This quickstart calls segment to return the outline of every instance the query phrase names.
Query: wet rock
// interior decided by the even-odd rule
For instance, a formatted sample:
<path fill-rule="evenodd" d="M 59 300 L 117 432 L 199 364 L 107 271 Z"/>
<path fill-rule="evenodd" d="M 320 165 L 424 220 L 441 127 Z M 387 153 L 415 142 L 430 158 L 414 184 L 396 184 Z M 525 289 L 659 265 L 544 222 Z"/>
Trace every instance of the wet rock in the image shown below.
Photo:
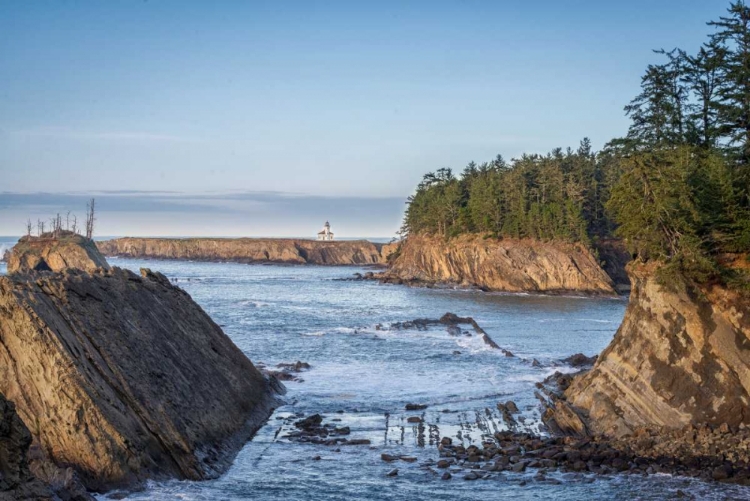
<path fill-rule="evenodd" d="M 415 411 L 422 410 L 426 409 L 429 406 L 425 404 L 421 404 L 407 403 L 405 407 L 405 410 L 410 411 Z"/>
<path fill-rule="evenodd" d="M 399 471 L 398 469 L 394 469 L 390 471 L 389 471 L 386 476 L 391 477 L 397 476 Z"/>
<path fill-rule="evenodd" d="M 593 366 L 597 359 L 596 355 L 588 357 L 581 353 L 578 353 L 561 360 L 564 363 L 576 368 Z"/>
<path fill-rule="evenodd" d="M 400 458 L 397 456 L 391 455 L 386 453 L 382 453 L 381 456 L 381 458 L 383 461 L 390 462 L 396 461 Z"/>
<path fill-rule="evenodd" d="M 411 416 L 407 418 L 407 422 L 410 423 L 421 423 L 423 419 L 417 416 Z"/>
<path fill-rule="evenodd" d="M 442 480 L 450 480 L 452 477 L 451 473 L 449 472 L 444 472 L 441 477 Z"/>

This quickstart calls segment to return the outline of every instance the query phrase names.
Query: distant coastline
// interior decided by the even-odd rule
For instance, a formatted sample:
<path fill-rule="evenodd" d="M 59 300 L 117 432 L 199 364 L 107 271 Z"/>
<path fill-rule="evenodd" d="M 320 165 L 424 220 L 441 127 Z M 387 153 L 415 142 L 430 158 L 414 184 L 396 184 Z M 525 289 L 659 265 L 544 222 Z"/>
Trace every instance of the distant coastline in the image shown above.
<path fill-rule="evenodd" d="M 96 242 L 103 255 L 115 257 L 208 261 L 223 261 L 245 263 L 266 263 L 332 265 L 386 265 L 388 256 L 396 249 L 396 244 L 363 240 L 350 240 L 318 241 L 310 239 L 280 238 L 216 238 L 188 238 L 145 238 L 125 237 Z"/>

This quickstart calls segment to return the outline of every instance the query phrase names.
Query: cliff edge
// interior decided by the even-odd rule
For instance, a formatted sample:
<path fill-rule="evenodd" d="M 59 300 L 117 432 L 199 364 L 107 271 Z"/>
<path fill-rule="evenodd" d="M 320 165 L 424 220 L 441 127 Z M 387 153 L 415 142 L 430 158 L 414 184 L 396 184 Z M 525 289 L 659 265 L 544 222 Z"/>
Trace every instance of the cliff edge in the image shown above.
<path fill-rule="evenodd" d="M 38 237 L 24 236 L 19 241 L 8 253 L 6 257 L 8 273 L 39 271 L 60 271 L 70 268 L 75 268 L 91 272 L 98 268 L 109 269 L 109 265 L 92 240 L 72 232 L 62 231 L 59 236 L 55 236 L 51 233 L 47 233 Z"/>
<path fill-rule="evenodd" d="M 72 469 L 88 489 L 99 491 L 138 485 L 146 479 L 171 477 L 196 480 L 213 478 L 225 471 L 238 451 L 268 417 L 277 403 L 275 388 L 193 300 L 161 274 L 141 269 L 141 276 L 123 269 L 99 267 L 93 273 L 71 268 L 59 273 L 45 272 L 15 273 L 0 278 L 0 393 L 15 403 L 18 414 L 29 429 L 40 457 L 31 469 L 44 481 L 53 484 L 65 477 L 65 469 Z"/>
<path fill-rule="evenodd" d="M 628 268 L 632 283 L 630 300 L 623 322 L 610 345 L 605 349 L 590 372 L 574 378 L 557 407 L 556 420 L 563 423 L 562 430 L 577 434 L 591 434 L 618 437 L 628 435 L 640 427 L 650 427 L 666 430 L 676 430 L 691 425 L 728 426 L 733 430 L 742 425 L 750 425 L 750 304 L 737 293 L 719 285 L 690 287 L 685 290 L 671 291 L 658 284 L 655 275 L 656 265 L 631 264 Z M 586 429 L 581 433 L 581 423 Z"/>
<path fill-rule="evenodd" d="M 410 235 L 401 245 L 384 276 L 384 281 L 401 281 L 417 283 L 440 283 L 464 286 L 474 286 L 490 290 L 514 292 L 547 292 L 554 293 L 569 292 L 610 295 L 615 295 L 615 284 L 602 268 L 594 255 L 582 245 L 557 242 L 541 242 L 533 240 L 493 239 L 475 235 L 464 235 L 448 240 L 438 237 L 423 235 Z"/>
<path fill-rule="evenodd" d="M 272 263 L 334 265 L 385 265 L 388 257 L 393 247 L 364 240 L 350 241 L 321 241 L 297 239 L 249 238 L 133 238 L 127 237 L 96 243 L 103 255 L 136 258 L 176 259 L 203 261 L 225 261 L 245 263 Z"/>

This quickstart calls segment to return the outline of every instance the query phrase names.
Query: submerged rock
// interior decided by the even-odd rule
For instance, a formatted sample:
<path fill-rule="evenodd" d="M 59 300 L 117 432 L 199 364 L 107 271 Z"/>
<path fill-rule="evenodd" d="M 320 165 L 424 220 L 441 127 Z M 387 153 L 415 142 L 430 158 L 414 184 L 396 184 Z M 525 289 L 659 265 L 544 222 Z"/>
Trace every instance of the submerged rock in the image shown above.
<path fill-rule="evenodd" d="M 71 467 L 88 489 L 102 491 L 118 487 L 133 487 L 148 478 L 172 477 L 196 480 L 215 478 L 227 469 L 237 452 L 267 418 L 278 402 L 270 383 L 186 292 L 170 284 L 163 275 L 142 269 L 142 277 L 126 270 L 101 268 L 94 273 L 68 269 L 62 273 L 17 273 L 0 278 L 0 392 L 16 403 L 18 414 L 29 427 L 38 455 L 31 467 L 50 476 L 45 480 L 65 482 L 65 468 Z"/>

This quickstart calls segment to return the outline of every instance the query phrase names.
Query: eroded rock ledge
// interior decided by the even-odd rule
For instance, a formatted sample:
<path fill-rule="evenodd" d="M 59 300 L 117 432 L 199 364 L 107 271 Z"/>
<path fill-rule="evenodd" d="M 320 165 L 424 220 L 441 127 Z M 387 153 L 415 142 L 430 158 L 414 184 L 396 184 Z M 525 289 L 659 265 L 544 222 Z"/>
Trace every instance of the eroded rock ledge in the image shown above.
<path fill-rule="evenodd" d="M 444 284 L 465 287 L 476 287 L 487 290 L 516 292 L 564 293 L 568 292 L 601 295 L 616 295 L 616 285 L 604 270 L 595 256 L 584 246 L 559 242 L 542 242 L 531 240 L 495 239 L 474 235 L 465 235 L 450 240 L 426 235 L 410 235 L 401 245 L 391 261 L 388 271 L 377 277 L 383 282 L 416 285 Z"/>
<path fill-rule="evenodd" d="M 172 477 L 198 480 L 216 477 L 228 468 L 236 453 L 266 419 L 278 401 L 270 383 L 186 292 L 170 284 L 162 274 L 143 270 L 141 276 L 125 270 L 114 268 L 89 273 L 71 268 L 61 273 L 39 272 L 0 277 L 0 392 L 15 403 L 19 415 L 29 428 L 40 456 L 35 470 L 47 474 L 52 482 L 71 466 L 88 489 L 102 491 L 117 487 L 132 487 L 146 479 Z"/>
<path fill-rule="evenodd" d="M 272 263 L 334 265 L 385 265 L 388 257 L 396 248 L 392 245 L 375 243 L 364 240 L 352 241 L 319 241 L 298 239 L 248 238 L 190 238 L 182 239 L 170 238 L 121 238 L 96 243 L 104 255 L 137 258 L 176 259 L 204 261 L 225 261 L 245 263 Z"/>

